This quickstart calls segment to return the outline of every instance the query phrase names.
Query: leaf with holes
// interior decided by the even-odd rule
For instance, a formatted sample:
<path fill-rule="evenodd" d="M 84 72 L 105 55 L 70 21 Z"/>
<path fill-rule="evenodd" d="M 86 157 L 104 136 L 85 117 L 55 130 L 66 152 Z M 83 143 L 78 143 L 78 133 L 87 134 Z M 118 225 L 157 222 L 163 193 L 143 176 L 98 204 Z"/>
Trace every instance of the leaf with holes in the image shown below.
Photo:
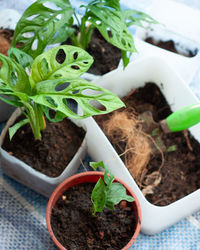
<path fill-rule="evenodd" d="M 78 79 L 71 79 L 65 78 L 67 79 L 62 79 L 48 80 L 36 83 L 36 95 L 30 97 L 35 103 L 39 104 L 44 105 L 57 111 L 61 112 L 67 116 L 76 119 L 81 118 L 85 118 L 94 115 L 103 114 L 107 113 L 124 106 L 124 104 L 119 98 L 109 91 L 105 89 L 98 86 L 92 84 L 80 78 Z M 79 106 L 82 110 L 83 114 L 77 114 L 72 111 L 69 107 L 67 103 L 68 98 L 74 100 Z M 67 81 L 69 84 L 65 89 L 56 91 L 59 86 Z M 93 101 L 97 102 L 104 107 L 105 110 L 100 110 L 101 106 L 98 108 L 93 105 Z"/>
<path fill-rule="evenodd" d="M 42 81 L 51 79 L 68 78 L 77 78 L 89 69 L 90 65 L 93 63 L 93 59 L 87 52 L 80 48 L 72 46 L 66 45 L 62 45 L 64 46 L 59 46 L 51 49 L 45 52 L 39 56 L 35 59 L 32 65 L 32 72 L 30 77 L 30 81 L 34 84 Z"/>
<path fill-rule="evenodd" d="M 1 64 L 0 71 L 0 79 L 14 91 L 19 92 L 23 92 L 29 94 L 30 92 L 30 87 L 29 80 L 28 76 L 22 66 L 19 65 L 19 64 L 8 57 L 1 54 L 0 55 L 0 66 Z"/>
<path fill-rule="evenodd" d="M 12 47 L 16 47 L 16 45 L 20 44 L 20 49 L 22 50 L 34 58 L 40 54 L 44 51 L 45 47 L 53 41 L 57 35 L 61 34 L 57 32 L 61 29 L 67 24 L 73 14 L 73 10 L 68 0 L 39 0 L 34 3 L 28 8 L 26 10 L 21 18 L 18 22 L 15 31 L 13 40 L 11 44 Z M 50 3 L 47 8 L 46 4 Z"/>
<path fill-rule="evenodd" d="M 123 17 L 125 21 L 126 22 L 128 27 L 133 25 L 138 26 L 144 28 L 146 28 L 146 25 L 149 24 L 158 24 L 158 22 L 150 16 L 145 13 L 135 10 L 128 9 L 123 11 Z"/>
<path fill-rule="evenodd" d="M 122 50 L 133 52 L 136 51 L 132 35 L 128 30 L 125 21 L 124 23 L 123 15 L 121 10 L 112 9 L 105 5 L 103 6 L 98 6 L 90 4 L 86 6 L 87 10 L 89 10 L 86 15 L 87 15 L 88 21 L 94 25 L 100 32 L 105 39 L 110 43 L 119 48 Z"/>
<path fill-rule="evenodd" d="M 24 52 L 19 49 L 11 47 L 9 50 L 8 55 L 9 53 L 9 57 L 16 61 L 17 63 L 21 65 L 25 70 L 27 67 L 30 71 L 31 66 L 33 62 L 33 58 Z"/>

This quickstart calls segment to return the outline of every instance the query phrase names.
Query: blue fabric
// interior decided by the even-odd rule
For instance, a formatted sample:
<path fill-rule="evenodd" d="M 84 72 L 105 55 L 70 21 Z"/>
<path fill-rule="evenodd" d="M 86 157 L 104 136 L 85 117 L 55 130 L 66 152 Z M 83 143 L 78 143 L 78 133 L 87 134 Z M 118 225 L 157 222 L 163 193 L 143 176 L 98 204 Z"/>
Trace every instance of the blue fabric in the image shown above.
<path fill-rule="evenodd" d="M 3 175 L 0 168 L 0 249 L 15 249 L 19 250 L 26 249 L 52 249 L 56 249 L 46 229 L 45 214 L 46 206 L 48 201 L 46 198 Z M 199 212 L 181 221 L 175 225 L 158 234 L 151 236 L 140 234 L 131 249 L 175 249 L 179 250 L 184 249 L 196 250 L 200 249 L 200 210 Z M 21 14 L 29 4 L 35 1 L 17 0 L 0 0 L 0 10 L 7 8 L 12 8 L 18 10 Z M 123 7 L 133 7 L 139 10 L 144 10 L 151 4 L 152 0 L 143 0 L 137 1 L 121 0 Z M 200 70 L 196 72 L 193 80 L 189 85 L 196 95 L 200 98 Z M 193 0 L 189 1 L 185 0 L 177 0 L 177 2 L 188 4 L 192 7 L 200 9 L 200 4 L 199 0 Z M 79 6 L 79 4 L 88 1 L 77 1 L 73 1 L 75 7 Z M 84 162 L 85 166 L 91 160 L 89 156 L 87 156 Z M 0 129 L 2 128 L 4 124 L 0 124 Z M 84 171 L 80 166 L 79 171 Z"/>

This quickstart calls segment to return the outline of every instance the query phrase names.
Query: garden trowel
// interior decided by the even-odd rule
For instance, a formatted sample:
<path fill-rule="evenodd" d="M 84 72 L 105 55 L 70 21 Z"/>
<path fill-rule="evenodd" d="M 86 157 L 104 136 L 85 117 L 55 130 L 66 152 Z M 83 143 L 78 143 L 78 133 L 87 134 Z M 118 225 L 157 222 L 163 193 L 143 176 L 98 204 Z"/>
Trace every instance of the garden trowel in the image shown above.
<path fill-rule="evenodd" d="M 152 113 L 149 111 L 144 112 L 138 116 L 138 117 L 144 121 L 143 126 L 144 124 L 144 131 L 148 132 L 152 132 L 153 131 L 157 128 L 161 128 L 164 133 L 166 133 L 182 131 L 191 127 L 200 122 L 200 103 L 190 105 L 183 108 L 171 114 L 166 118 L 158 123 L 153 120 Z"/>

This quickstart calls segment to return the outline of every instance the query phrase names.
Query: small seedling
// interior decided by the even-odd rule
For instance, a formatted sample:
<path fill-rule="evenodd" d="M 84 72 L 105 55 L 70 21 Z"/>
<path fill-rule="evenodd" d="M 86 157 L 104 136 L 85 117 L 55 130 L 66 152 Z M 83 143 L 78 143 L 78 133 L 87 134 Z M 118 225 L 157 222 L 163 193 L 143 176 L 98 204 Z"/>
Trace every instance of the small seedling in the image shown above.
<path fill-rule="evenodd" d="M 146 24 L 153 23 L 158 23 L 147 14 L 134 10 L 128 9 L 122 10 L 119 0 L 92 0 L 86 5 L 81 5 L 80 9 L 82 13 L 82 17 L 78 19 L 78 11 L 72 8 L 72 6 L 68 0 L 39 0 L 34 3 L 26 10 L 16 26 L 16 28 L 11 46 L 16 48 L 17 44 L 21 45 L 20 49 L 32 56 L 34 58 L 41 53 L 42 53 L 47 45 L 63 42 L 68 38 L 72 40 L 72 45 L 87 49 L 94 29 L 97 28 L 106 41 L 119 48 L 121 51 L 124 67 L 128 64 L 131 54 L 136 51 L 132 35 L 128 28 L 133 25 L 142 27 Z M 74 25 L 76 24 L 78 28 L 78 33 L 75 32 Z"/>
<path fill-rule="evenodd" d="M 61 120 L 66 117 L 69 117 L 77 119 L 84 118 L 94 115 L 107 113 L 124 106 L 123 102 L 116 96 L 109 91 L 80 78 L 81 75 L 88 70 L 93 61 L 92 57 L 82 49 L 72 46 L 67 45 L 56 47 L 48 50 L 34 59 L 34 60 L 24 52 L 15 48 L 10 51 L 10 58 L 0 54 L 0 95 L 0 99 L 10 104 L 20 108 L 26 118 L 13 126 L 9 130 L 10 140 L 18 129 L 28 123 L 29 123 L 32 129 L 35 139 L 41 140 L 41 132 L 46 127 L 44 115 L 51 121 L 56 122 Z M 69 101 L 73 99 L 82 110 L 81 115 L 75 113 L 70 108 Z M 97 108 L 93 105 L 94 100 L 105 107 L 104 111 Z M 56 113 L 55 118 L 50 117 L 49 111 L 53 109 Z M 87 91 L 89 90 L 93 92 L 90 95 Z M 62 54 L 62 59 L 59 58 L 60 54 Z M 6 95 L 9 99 L 5 98 Z"/>
<path fill-rule="evenodd" d="M 126 194 L 126 190 L 124 186 L 122 184 L 118 183 L 117 182 L 113 183 L 114 179 L 114 177 L 110 171 L 109 172 L 107 168 L 102 161 L 100 162 L 90 162 L 90 166 L 95 170 L 99 167 L 105 168 L 104 179 L 103 181 L 102 178 L 99 179 L 94 188 L 92 192 L 91 199 L 93 205 L 91 209 L 92 215 L 95 216 L 97 212 L 102 212 L 104 207 L 109 208 L 107 209 L 113 210 L 115 205 L 122 201 L 123 200 L 125 200 L 129 202 L 133 202 L 134 198 L 133 197 Z"/>

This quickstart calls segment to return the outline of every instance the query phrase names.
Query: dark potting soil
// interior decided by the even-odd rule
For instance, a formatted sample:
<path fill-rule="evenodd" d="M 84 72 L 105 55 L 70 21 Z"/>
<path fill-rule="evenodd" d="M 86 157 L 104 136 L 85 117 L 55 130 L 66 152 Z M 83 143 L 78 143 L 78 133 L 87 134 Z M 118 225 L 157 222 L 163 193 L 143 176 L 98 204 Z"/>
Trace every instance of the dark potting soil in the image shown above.
<path fill-rule="evenodd" d="M 10 46 L 10 44 L 12 40 L 14 32 L 13 30 L 5 29 L 0 28 L 0 53 L 5 54 L 3 55 L 8 55 L 8 50 Z"/>
<path fill-rule="evenodd" d="M 163 133 L 158 136 L 164 144 L 166 150 L 163 151 L 164 160 L 164 164 L 161 168 L 162 158 L 161 152 L 157 151 L 157 153 L 153 152 L 146 168 L 146 173 L 141 183 L 138 183 L 144 194 L 144 190 L 150 188 L 150 192 L 146 192 L 145 197 L 146 195 L 147 200 L 156 205 L 164 206 L 182 198 L 200 188 L 200 146 L 187 129 L 185 132 L 179 132 L 167 134 Z M 136 89 L 129 97 L 124 99 L 127 108 L 133 107 L 137 114 L 147 111 L 151 111 L 156 122 L 166 118 L 171 112 L 171 110 L 164 97 L 157 86 L 153 83 L 148 83 L 142 88 Z M 125 152 L 126 143 L 123 142 L 119 145 L 112 144 L 119 155 Z M 112 115 L 110 114 L 100 116 L 95 118 L 102 128 L 103 123 Z M 152 173 L 159 172 L 158 179 L 152 179 Z M 123 162 L 126 156 L 122 156 Z M 124 108 L 119 111 L 125 110 Z"/>
<path fill-rule="evenodd" d="M 91 37 L 91 40 L 88 47 L 87 52 L 93 57 L 94 61 L 88 72 L 97 75 L 102 75 L 113 70 L 117 68 L 120 60 L 121 58 L 121 50 L 118 48 L 109 43 L 105 40 L 97 29 L 95 29 Z M 62 43 L 63 44 L 71 44 L 71 42 L 69 38 L 66 42 Z M 78 33 L 76 26 L 76 32 L 74 33 Z"/>
<path fill-rule="evenodd" d="M 121 50 L 118 48 L 109 43 L 105 40 L 97 29 L 95 29 L 92 35 L 91 40 L 91 41 L 87 50 L 89 54 L 93 56 L 94 60 L 94 62 L 90 68 L 88 72 L 91 73 L 98 75 L 102 75 L 115 69 L 118 67 L 120 59 L 121 59 Z"/>
<path fill-rule="evenodd" d="M 84 183 L 79 185 L 72 187 L 64 193 L 62 197 L 58 200 L 53 210 L 52 209 L 51 225 L 54 233 L 58 241 L 67 249 L 72 250 L 77 249 L 81 250 L 90 249 L 103 249 L 101 250 L 110 249 L 122 249 L 130 240 L 135 230 L 136 225 L 135 218 L 131 204 L 127 202 L 125 207 L 120 204 L 116 205 L 114 210 L 104 209 L 102 213 L 98 213 L 95 217 L 91 215 L 90 210 L 92 206 L 91 199 L 91 194 L 95 184 L 89 183 Z"/>
<path fill-rule="evenodd" d="M 156 41 L 151 37 L 147 37 L 145 40 L 146 42 L 156 46 L 172 52 L 183 55 L 183 56 L 192 57 L 196 55 L 197 53 L 197 49 L 196 49 L 193 51 L 192 51 L 188 49 L 184 52 L 186 53 L 179 53 L 176 48 L 175 45 L 174 41 L 173 40 L 163 41 Z"/>
<path fill-rule="evenodd" d="M 42 133 L 42 140 L 35 140 L 33 136 L 32 131 L 29 125 L 26 125 L 19 130 L 17 132 L 12 139 L 11 142 L 7 134 L 4 142 L 3 147 L 6 151 L 23 161 L 35 169 L 51 177 L 56 177 L 60 175 L 74 156 L 81 145 L 85 135 L 85 131 L 81 128 L 77 126 L 68 119 L 64 119 L 62 122 L 56 123 L 51 123 L 47 122 L 46 129 Z"/>

